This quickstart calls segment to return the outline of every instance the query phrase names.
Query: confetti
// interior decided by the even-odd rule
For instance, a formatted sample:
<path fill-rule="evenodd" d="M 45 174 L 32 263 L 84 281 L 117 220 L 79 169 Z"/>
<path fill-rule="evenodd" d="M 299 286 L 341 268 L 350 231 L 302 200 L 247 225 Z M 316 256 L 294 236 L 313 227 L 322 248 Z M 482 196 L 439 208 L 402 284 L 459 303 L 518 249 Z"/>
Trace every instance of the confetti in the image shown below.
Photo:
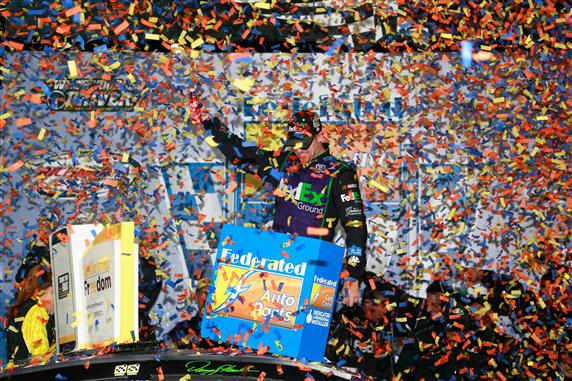
<path fill-rule="evenodd" d="M 318 108 L 334 153 L 355 162 L 360 175 L 369 228 L 368 263 L 385 277 L 420 295 L 432 279 L 466 279 L 467 265 L 509 276 L 526 286 L 524 290 L 507 290 L 506 300 L 490 303 L 491 310 L 524 302 L 519 352 L 524 367 L 515 373 L 495 370 L 503 365 L 499 354 L 487 378 L 510 379 L 517 373 L 533 379 L 549 379 L 547 362 L 554 360 L 556 338 L 569 321 L 555 317 L 566 294 L 560 285 L 545 291 L 538 285 L 548 266 L 565 261 L 570 251 L 570 146 L 569 3 L 556 1 L 536 2 L 400 2 L 394 6 L 320 1 L 309 10 L 313 22 L 302 19 L 295 8 L 272 2 L 205 4 L 203 8 L 144 6 L 136 2 L 118 2 L 110 10 L 93 3 L 67 3 L 60 12 L 44 12 L 25 4 L 17 11 L 8 8 L 0 11 L 6 21 L 1 68 L 3 112 L 0 122 L 4 143 L 0 166 L 6 184 L 0 214 L 14 220 L 4 230 L 3 268 L 13 275 L 35 234 L 36 205 L 64 205 L 63 227 L 77 210 L 89 210 L 99 220 L 136 219 L 141 226 L 139 238 L 149 238 L 141 248 L 147 254 L 157 254 L 158 271 L 167 301 L 153 313 L 159 325 L 192 315 L 184 306 L 190 294 L 177 293 L 180 265 L 170 258 L 182 241 L 214 248 L 220 224 L 231 220 L 257 227 L 268 226 L 271 194 L 254 184 L 249 195 L 238 179 L 212 174 L 230 170 L 220 163 L 216 140 L 197 131 L 196 114 L 185 117 L 186 89 L 195 89 L 211 113 L 222 113 L 233 129 L 245 127 L 246 147 L 279 149 L 281 138 L 279 131 L 291 112 L 312 105 Z M 56 192 L 46 199 L 37 194 L 57 170 L 54 153 L 77 151 L 87 145 L 94 149 L 91 156 L 111 193 L 96 199 L 90 182 L 73 202 Z M 125 184 L 120 175 L 132 160 L 143 162 L 132 183 Z M 200 278 L 208 256 L 193 253 L 188 260 Z M 337 349 L 361 364 L 368 355 L 347 345 Z M 282 182 L 285 173 L 274 169 L 259 183 Z M 86 179 L 71 172 L 57 181 L 75 185 Z M 538 329 L 535 316 L 544 310 L 547 332 Z M 83 50 L 93 32 L 105 38 L 91 41 L 93 52 Z M 315 228 L 305 233 L 319 237 L 327 234 L 328 228 Z M 264 56 L 243 49 L 241 43 L 267 51 Z M 104 165 L 112 151 L 121 167 Z M 478 340 L 462 343 L 482 354 Z M 321 30 L 329 30 L 309 43 L 304 38 Z M 166 52 L 177 42 L 181 52 L 177 57 Z M 369 21 L 371 33 L 353 27 Z M 444 365 L 455 358 L 443 356 L 433 362 Z M 284 190 L 274 190 L 274 197 L 289 197 Z M 466 331 L 468 326 L 458 322 L 450 327 Z M 281 34 L 265 35 L 263 29 L 280 30 Z M 297 245 L 290 255 L 298 255 L 305 249 Z M 27 49 L 40 46 L 32 59 Z M 341 366 L 349 364 L 349 357 L 335 363 Z M 285 11 L 294 13 L 286 19 L 278 16 Z M 408 318 L 398 317 L 402 330 Z M 215 212 L 204 207 L 218 202 Z M 38 163 L 47 171 L 38 174 Z"/>

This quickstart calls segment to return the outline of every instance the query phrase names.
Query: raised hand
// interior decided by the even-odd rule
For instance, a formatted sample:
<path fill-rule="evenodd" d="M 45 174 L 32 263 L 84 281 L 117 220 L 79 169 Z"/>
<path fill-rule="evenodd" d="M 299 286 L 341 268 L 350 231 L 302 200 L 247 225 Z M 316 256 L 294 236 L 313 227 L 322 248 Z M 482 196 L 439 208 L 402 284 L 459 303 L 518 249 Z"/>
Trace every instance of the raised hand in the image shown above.
<path fill-rule="evenodd" d="M 190 96 L 189 97 L 189 102 L 191 117 L 193 124 L 198 125 L 202 124 L 203 120 L 202 113 L 201 115 L 202 106 L 200 103 L 198 98 L 194 92 L 191 92 Z"/>

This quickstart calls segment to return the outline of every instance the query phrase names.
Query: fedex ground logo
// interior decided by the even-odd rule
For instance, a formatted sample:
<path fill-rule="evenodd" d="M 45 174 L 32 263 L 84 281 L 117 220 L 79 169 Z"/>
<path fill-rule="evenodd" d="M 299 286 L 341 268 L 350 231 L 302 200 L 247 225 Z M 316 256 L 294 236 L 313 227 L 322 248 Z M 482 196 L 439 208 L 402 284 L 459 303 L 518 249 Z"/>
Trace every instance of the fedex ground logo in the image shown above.
<path fill-rule="evenodd" d="M 282 189 L 285 194 L 285 198 L 286 200 L 290 199 L 307 203 L 317 206 L 321 206 L 325 205 L 325 193 L 317 192 L 312 189 L 312 184 L 303 182 L 301 182 L 294 188 L 289 185 L 283 186 Z"/>

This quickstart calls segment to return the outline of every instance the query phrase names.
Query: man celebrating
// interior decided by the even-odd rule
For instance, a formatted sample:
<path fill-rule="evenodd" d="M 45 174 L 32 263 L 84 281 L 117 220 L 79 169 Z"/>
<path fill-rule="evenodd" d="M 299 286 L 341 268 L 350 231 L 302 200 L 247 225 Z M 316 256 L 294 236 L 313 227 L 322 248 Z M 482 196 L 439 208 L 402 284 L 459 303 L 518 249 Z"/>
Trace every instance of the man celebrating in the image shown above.
<path fill-rule="evenodd" d="M 222 125 L 219 119 L 213 117 L 202 121 L 202 127 L 211 132 L 221 151 L 229 161 L 258 176 L 260 180 L 269 182 L 274 186 L 275 203 L 273 231 L 333 241 L 336 225 L 340 222 L 346 233 L 346 257 L 342 293 L 344 305 L 352 306 L 358 301 L 360 293 L 358 282 L 363 273 L 366 262 L 365 249 L 367 238 L 366 220 L 355 169 L 348 163 L 342 162 L 331 155 L 318 115 L 312 111 L 304 110 L 294 114 L 288 124 L 288 136 L 283 149 L 276 152 L 264 150 L 243 141 Z M 192 96 L 190 102 L 194 123 L 201 122 L 201 110 L 196 97 Z"/>

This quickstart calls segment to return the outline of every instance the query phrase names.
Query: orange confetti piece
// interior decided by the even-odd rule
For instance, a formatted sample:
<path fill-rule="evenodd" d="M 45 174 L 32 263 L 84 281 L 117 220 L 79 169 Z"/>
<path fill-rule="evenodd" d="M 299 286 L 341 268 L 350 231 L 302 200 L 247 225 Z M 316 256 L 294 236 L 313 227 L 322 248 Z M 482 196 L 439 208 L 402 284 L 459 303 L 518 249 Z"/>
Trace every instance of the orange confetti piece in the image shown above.
<path fill-rule="evenodd" d="M 80 5 L 79 5 L 65 11 L 65 16 L 69 18 L 70 17 L 74 15 L 82 12 L 82 9 Z"/>
<path fill-rule="evenodd" d="M 164 374 L 162 368 L 163 367 L 159 367 L 158 369 L 157 367 L 157 373 L 158 379 L 159 381 L 163 381 L 165 379 Z"/>
<path fill-rule="evenodd" d="M 24 162 L 20 160 L 20 161 L 17 162 L 13 164 L 9 167 L 7 169 L 8 172 L 13 172 L 17 170 L 23 166 L 24 164 Z"/>
<path fill-rule="evenodd" d="M 18 118 L 20 119 L 16 120 L 16 125 L 17 127 L 21 127 L 29 125 L 33 122 L 32 121 L 30 118 Z"/>
<path fill-rule="evenodd" d="M 328 228 L 316 227 L 307 227 L 307 234 L 310 236 L 326 236 L 329 234 L 329 230 Z"/>
<path fill-rule="evenodd" d="M 124 30 L 128 28 L 129 24 L 127 21 L 124 21 L 120 24 L 113 30 L 116 35 L 117 35 L 121 34 Z"/>
<path fill-rule="evenodd" d="M 225 193 L 228 194 L 232 193 L 237 187 L 238 185 L 239 184 L 235 181 L 230 181 L 228 184 L 227 188 L 225 189 Z"/>

